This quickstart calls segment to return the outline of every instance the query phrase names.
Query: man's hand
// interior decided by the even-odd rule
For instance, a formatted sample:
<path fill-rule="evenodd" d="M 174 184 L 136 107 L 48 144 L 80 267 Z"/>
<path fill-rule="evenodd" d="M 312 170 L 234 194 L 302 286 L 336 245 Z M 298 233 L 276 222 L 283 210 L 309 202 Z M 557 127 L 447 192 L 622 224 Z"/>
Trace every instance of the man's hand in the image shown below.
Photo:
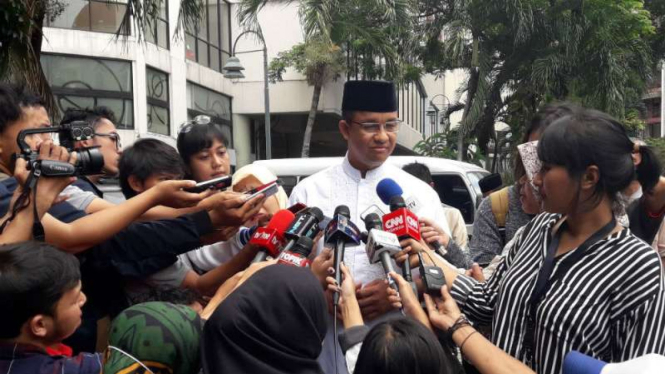
<path fill-rule="evenodd" d="M 395 292 L 390 288 L 385 280 L 381 279 L 377 279 L 363 286 L 356 294 L 357 299 L 363 316 L 366 320 L 372 320 L 392 310 L 399 300 Z"/>
<path fill-rule="evenodd" d="M 448 291 L 447 286 L 442 286 L 441 293 L 442 297 L 434 299 L 430 296 L 426 294 L 424 296 L 430 320 L 433 325 L 441 330 L 446 331 L 454 324 L 456 320 L 460 317 L 461 313 L 456 303 Z"/>
<path fill-rule="evenodd" d="M 194 187 L 197 182 L 185 180 L 170 180 L 160 182 L 146 192 L 152 192 L 155 196 L 156 205 L 161 205 L 176 208 L 181 208 L 194 206 L 210 194 L 210 192 L 206 191 L 199 193 L 192 193 L 183 190 L 186 188 Z"/>
<path fill-rule="evenodd" d="M 445 248 L 449 243 L 450 238 L 446 232 L 432 220 L 428 218 L 420 217 L 419 222 L 421 226 L 420 230 L 421 236 L 424 241 L 429 244 L 436 242 L 438 242 Z"/>
<path fill-rule="evenodd" d="M 319 281 L 324 289 L 327 287 L 326 277 L 327 277 L 331 274 L 330 271 L 332 268 L 334 260 L 333 253 L 332 249 L 328 248 L 324 248 L 319 255 L 314 258 L 311 264 L 310 268 L 313 273 Z M 311 252 L 315 252 L 314 248 Z"/>
<path fill-rule="evenodd" d="M 213 208 L 209 212 L 214 227 L 227 226 L 239 226 L 257 214 L 260 210 L 265 200 L 265 196 L 261 194 L 249 200 L 245 194 L 227 191 L 215 194 L 209 198 L 213 199 L 212 204 Z"/>
<path fill-rule="evenodd" d="M 400 267 L 408 257 L 412 268 L 419 267 L 419 260 L 417 255 L 418 253 L 426 251 L 426 245 L 423 243 L 410 238 L 400 241 L 400 246 L 404 249 L 400 252 L 394 256 L 396 262 Z"/>
<path fill-rule="evenodd" d="M 41 176 L 38 181 L 37 188 L 37 210 L 40 217 L 54 204 L 60 201 L 59 196 L 63 189 L 76 180 L 76 177 L 51 177 Z M 39 160 L 47 160 L 65 162 L 76 164 L 77 154 L 74 152 L 70 154 L 66 148 L 53 144 L 51 140 L 39 143 Z M 27 169 L 27 164 L 25 160 L 20 158 L 16 160 L 14 175 L 21 186 L 23 188 L 30 173 Z"/>

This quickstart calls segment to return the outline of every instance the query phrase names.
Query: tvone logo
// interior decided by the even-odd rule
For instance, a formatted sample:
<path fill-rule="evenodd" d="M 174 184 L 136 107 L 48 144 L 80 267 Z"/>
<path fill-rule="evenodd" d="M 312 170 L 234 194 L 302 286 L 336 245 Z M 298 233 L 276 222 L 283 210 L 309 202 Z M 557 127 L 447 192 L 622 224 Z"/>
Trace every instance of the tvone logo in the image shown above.
<path fill-rule="evenodd" d="M 270 237 L 270 233 L 266 232 L 257 231 L 254 235 L 254 238 L 258 240 L 268 240 Z"/>
<path fill-rule="evenodd" d="M 394 228 L 404 224 L 404 220 L 402 215 L 395 217 L 388 220 L 387 220 L 385 225 L 386 227 L 386 229 L 390 230 Z"/>

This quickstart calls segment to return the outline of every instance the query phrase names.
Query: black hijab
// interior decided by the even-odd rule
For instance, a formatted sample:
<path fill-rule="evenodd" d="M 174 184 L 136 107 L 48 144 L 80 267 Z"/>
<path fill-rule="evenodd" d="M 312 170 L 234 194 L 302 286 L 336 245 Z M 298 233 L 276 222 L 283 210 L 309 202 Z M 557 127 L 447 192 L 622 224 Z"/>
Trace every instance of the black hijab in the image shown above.
<path fill-rule="evenodd" d="M 260 373 L 271 374 L 316 374 L 323 373 L 317 361 L 327 329 L 327 307 L 321 285 L 309 269 L 277 264 L 260 270 L 234 291 L 217 309 L 204 326 L 202 345 L 202 357 L 204 372 L 210 374 Z"/>

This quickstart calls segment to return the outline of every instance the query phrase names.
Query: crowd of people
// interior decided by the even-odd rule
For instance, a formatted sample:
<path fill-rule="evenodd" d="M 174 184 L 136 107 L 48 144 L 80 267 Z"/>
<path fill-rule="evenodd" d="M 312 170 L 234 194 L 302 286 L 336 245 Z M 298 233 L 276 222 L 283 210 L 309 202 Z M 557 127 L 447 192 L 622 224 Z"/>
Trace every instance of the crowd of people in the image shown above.
<path fill-rule="evenodd" d="M 528 125 L 515 159 L 515 183 L 488 194 L 478 208 L 470 241 L 460 211 L 441 203 L 426 165 L 412 164 L 400 169 L 386 162 L 394 150 L 400 128 L 394 84 L 381 81 L 352 81 L 345 83 L 339 129 L 349 148 L 342 162 L 300 181 L 288 197 L 281 185 L 268 194 L 259 189 L 278 180 L 267 168 L 250 164 L 232 172 L 224 131 L 202 115 L 180 126 L 176 149 L 159 139 L 143 138 L 123 150 L 113 113 L 104 107 L 66 110 L 59 124 L 52 123 L 41 99 L 19 87 L 0 85 L 0 269 L 0 374 L 255 373 L 415 373 L 552 374 L 593 373 L 582 368 L 623 362 L 631 373 L 654 373 L 665 363 L 665 277 L 659 229 L 665 214 L 665 185 L 660 162 L 649 147 L 628 137 L 622 124 L 607 114 L 565 103 L 545 105 Z M 419 202 L 407 218 L 416 217 L 416 234 L 396 235 L 368 226 L 366 244 L 348 233 L 355 223 L 363 232 L 370 216 L 405 209 L 403 199 L 384 200 L 376 188 L 388 179 L 398 183 L 404 196 Z M 83 148 L 99 153 L 100 174 L 44 172 L 47 165 L 79 165 Z M 64 128 L 76 122 L 92 129 L 67 149 L 46 133 L 23 132 L 34 129 Z M 118 177 L 125 202 L 107 201 L 98 186 L 101 177 Z M 383 247 L 374 242 L 376 229 L 397 242 L 390 258 L 378 261 L 368 253 L 392 248 L 387 239 Z M 197 182 L 228 180 L 228 188 L 197 189 Z M 21 133 L 30 150 L 16 141 Z"/>

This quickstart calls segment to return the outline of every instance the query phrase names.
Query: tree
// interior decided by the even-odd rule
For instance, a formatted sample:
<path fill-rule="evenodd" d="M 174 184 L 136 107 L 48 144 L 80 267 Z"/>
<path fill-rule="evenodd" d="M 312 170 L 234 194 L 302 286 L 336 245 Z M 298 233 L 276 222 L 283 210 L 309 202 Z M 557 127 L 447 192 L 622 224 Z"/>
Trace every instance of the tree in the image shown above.
<path fill-rule="evenodd" d="M 43 39 L 42 29 L 46 18 L 55 19 L 66 7 L 66 0 L 4 0 L 0 9 L 0 81 L 8 81 L 23 84 L 30 90 L 38 94 L 43 98 L 52 117 L 58 116 L 54 99 L 48 82 L 43 72 L 40 60 L 41 47 Z M 152 25 L 158 14 L 162 2 L 168 0 L 128 0 L 126 14 L 116 35 L 117 38 L 124 38 L 129 35 L 129 30 L 133 21 L 135 34 L 139 41 L 144 41 L 145 30 Z M 203 5 L 202 0 L 180 0 L 180 8 L 177 27 L 174 38 L 181 34 L 179 31 L 186 26 L 194 29 L 198 23 Z"/>
<path fill-rule="evenodd" d="M 653 65 L 649 41 L 655 30 L 648 12 L 644 10 L 642 1 L 632 0 L 609 1 L 595 0 L 557 2 L 541 0 L 510 1 L 506 0 L 485 1 L 429 0 L 421 2 L 420 12 L 429 38 L 421 56 L 426 71 L 439 72 L 457 68 L 465 69 L 469 77 L 463 89 L 466 95 L 460 130 L 464 134 L 475 134 L 481 152 L 487 156 L 487 146 L 493 135 L 495 121 L 511 122 L 507 117 L 511 103 L 527 107 L 523 112 L 532 113 L 544 102 L 555 100 L 570 100 L 603 110 L 623 119 L 627 109 L 640 98 Z M 444 40 L 439 38 L 443 32 Z"/>
<path fill-rule="evenodd" d="M 309 157 L 310 141 L 322 87 L 331 80 L 337 79 L 345 69 L 344 55 L 339 47 L 314 38 L 312 38 L 305 42 L 294 46 L 290 51 L 280 52 L 277 58 L 272 60 L 269 67 L 269 77 L 271 82 L 282 81 L 282 75 L 287 67 L 293 67 L 297 71 L 305 76 L 308 84 L 314 87 L 309 114 L 305 131 L 301 157 Z"/>
<path fill-rule="evenodd" d="M 346 70 L 345 55 L 354 61 L 347 74 L 368 79 L 384 78 L 404 82 L 414 71 L 402 56 L 409 56 L 417 44 L 417 39 L 413 33 L 415 5 L 411 0 L 394 0 L 389 2 L 380 0 L 304 0 L 299 2 L 299 14 L 306 40 L 289 50 L 280 53 L 277 59 L 271 62 L 271 75 L 274 81 L 278 81 L 287 67 L 292 67 L 306 76 L 308 84 L 314 86 L 310 109 L 303 142 L 302 157 L 308 157 L 309 153 L 311 136 L 315 122 L 320 94 L 326 83 L 342 74 Z M 258 26 L 257 16 L 268 0 L 243 0 L 238 11 L 240 22 L 247 28 L 257 30 Z"/>

